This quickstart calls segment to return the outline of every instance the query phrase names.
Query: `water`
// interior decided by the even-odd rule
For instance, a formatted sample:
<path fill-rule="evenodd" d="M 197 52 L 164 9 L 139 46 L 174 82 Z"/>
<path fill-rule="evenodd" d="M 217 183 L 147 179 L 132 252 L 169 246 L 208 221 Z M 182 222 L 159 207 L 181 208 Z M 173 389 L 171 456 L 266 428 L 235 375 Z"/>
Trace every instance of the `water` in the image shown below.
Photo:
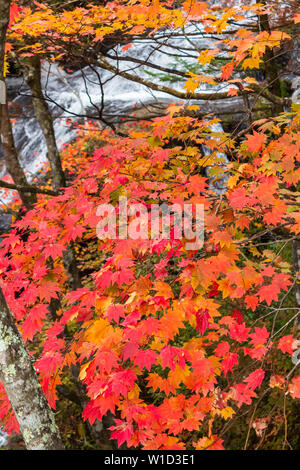
<path fill-rule="evenodd" d="M 104 108 L 103 116 L 114 123 L 118 123 L 122 114 L 133 113 L 134 107 L 141 108 L 146 105 L 179 102 L 179 99 L 161 91 L 151 90 L 143 85 L 129 80 L 97 67 L 93 68 L 85 67 L 70 73 L 65 71 L 56 64 L 44 62 L 42 69 L 42 83 L 45 96 L 49 99 L 48 103 L 54 118 L 54 125 L 56 137 L 59 147 L 70 141 L 76 136 L 76 132 L 66 125 L 66 118 L 82 121 L 82 115 L 86 114 L 91 118 L 98 118 L 102 103 Z M 20 155 L 20 160 L 30 180 L 43 165 L 46 161 L 46 146 L 40 129 L 34 117 L 30 103 L 29 91 L 24 82 L 18 82 L 12 92 L 16 94 L 12 102 L 11 109 L 20 114 L 13 127 L 15 142 Z M 159 45 L 153 40 L 136 40 L 128 51 L 123 51 L 121 47 L 116 47 L 109 52 L 114 57 L 118 56 L 143 60 L 149 59 L 153 63 L 166 68 L 170 67 L 179 70 L 184 70 L 185 65 L 198 62 L 192 56 L 197 57 L 197 53 L 186 50 L 193 48 L 187 39 L 182 35 L 169 39 L 157 37 L 163 45 Z M 130 62 L 118 62 L 118 66 L 121 71 L 129 71 L 134 75 L 141 76 L 154 83 L 160 83 L 161 76 L 150 76 L 147 67 Z M 214 42 L 200 31 L 195 37 L 195 30 L 191 30 L 193 45 L 199 48 L 215 47 Z M 230 87 L 225 84 L 217 87 L 205 84 L 201 84 L 199 91 L 209 94 L 217 91 L 221 86 L 223 91 Z M 177 83 L 163 82 L 166 86 L 171 86 L 177 90 L 184 91 L 183 85 L 186 79 L 179 77 Z M 224 106 L 223 102 L 206 105 L 207 112 L 217 111 L 218 106 Z M 3 167 L 0 177 L 4 176 L 7 171 Z M 116 60 L 108 59 L 111 64 L 116 65 Z M 174 57 L 175 52 L 177 47 L 180 54 Z M 235 106 L 236 99 L 232 99 L 231 106 Z M 151 70 L 153 72 L 161 75 L 159 71 Z M 225 50 L 222 54 L 227 55 Z"/>
<path fill-rule="evenodd" d="M 1 448 L 1 447 L 5 446 L 7 442 L 7 435 L 0 427 L 0 450 Z"/>
<path fill-rule="evenodd" d="M 180 101 L 175 97 L 160 91 L 151 90 L 140 84 L 129 80 L 97 67 L 93 70 L 89 67 L 84 67 L 80 70 L 69 72 L 65 71 L 56 64 L 45 62 L 42 68 L 42 83 L 45 96 L 49 98 L 49 104 L 54 120 L 55 133 L 59 148 L 76 137 L 76 131 L 71 129 L 66 123 L 66 119 L 83 120 L 82 115 L 86 114 L 91 118 L 99 118 L 99 108 L 104 107 L 103 116 L 115 123 L 119 123 L 122 115 L 134 112 L 134 105 L 138 108 L 155 104 L 166 104 Z M 19 152 L 21 163 L 30 181 L 45 164 L 47 151 L 42 133 L 33 115 L 29 90 L 21 78 L 8 78 L 7 83 L 15 119 L 13 130 L 16 146 Z M 206 35 L 200 30 L 194 29 L 187 30 L 187 38 L 182 34 L 172 38 L 166 39 L 166 31 L 164 37 L 159 39 L 162 44 L 157 51 L 157 43 L 153 40 L 136 40 L 128 51 L 123 51 L 121 47 L 117 47 L 110 51 L 111 56 L 124 56 L 142 60 L 146 60 L 150 57 L 151 62 L 166 68 L 175 68 L 179 70 L 184 70 L 183 59 L 185 64 L 196 63 L 199 53 L 190 50 L 195 46 L 200 49 L 215 48 L 214 40 Z M 238 99 L 232 98 L 227 100 L 200 102 L 202 112 L 213 113 L 236 110 L 240 103 Z M 118 62 L 119 69 L 141 76 L 155 83 L 160 83 L 161 77 L 154 76 L 147 73 L 147 67 L 128 62 Z M 198 91 L 209 94 L 217 92 L 221 87 L 223 92 L 234 86 L 225 84 L 216 87 L 202 83 Z M 300 103 L 300 80 L 292 77 L 294 87 L 293 102 Z M 9 229 L 9 216 L 0 214 L 0 224 L 3 232 Z M 176 82 L 162 82 L 168 86 L 183 91 L 184 79 Z M 222 192 L 227 183 L 224 179 L 212 186 L 216 192 Z M 0 429 L 0 447 L 6 443 L 6 434 Z M 226 163 L 227 155 L 219 153 L 220 161 Z M 219 123 L 212 130 L 222 133 L 222 127 Z M 10 196 L 0 196 L 7 203 L 11 200 L 13 191 Z M 0 179 L 7 175 L 4 166 L 0 172 Z M 203 147 L 203 154 L 208 155 L 210 151 L 207 147 Z M 115 60 L 109 59 L 110 64 L 116 64 Z M 220 55 L 226 57 L 225 49 Z"/>

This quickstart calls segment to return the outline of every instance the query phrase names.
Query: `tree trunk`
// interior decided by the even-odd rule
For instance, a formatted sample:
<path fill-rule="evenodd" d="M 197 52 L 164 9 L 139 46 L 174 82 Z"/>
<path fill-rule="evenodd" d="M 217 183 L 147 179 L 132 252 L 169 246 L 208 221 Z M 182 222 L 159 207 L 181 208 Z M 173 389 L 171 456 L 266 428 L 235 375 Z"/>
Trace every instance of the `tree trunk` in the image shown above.
<path fill-rule="evenodd" d="M 2 147 L 7 169 L 15 184 L 21 186 L 26 186 L 28 185 L 26 177 L 20 165 L 17 152 L 15 147 L 14 142 L 11 124 L 9 117 L 6 90 L 4 75 L 4 64 L 5 50 L 6 34 L 9 21 L 10 7 L 10 0 L 0 0 L 0 71 L 1 93 L 1 103 L 0 123 Z M 32 193 L 20 191 L 19 193 L 23 203 L 27 209 L 30 209 L 36 201 L 36 195 Z"/>
<path fill-rule="evenodd" d="M 292 241 L 292 250 L 294 269 L 296 274 L 300 275 L 300 240 L 296 239 Z M 295 284 L 295 295 L 296 305 L 300 310 L 300 276 Z M 296 317 L 295 322 L 295 324 L 296 328 L 300 329 L 300 314 Z"/>
<path fill-rule="evenodd" d="M 296 239 L 292 241 L 292 251 L 294 270 L 296 275 L 298 275 L 298 278 L 295 285 L 295 296 L 296 306 L 300 309 L 300 239 Z M 300 314 L 298 314 L 295 320 L 294 324 L 297 330 L 300 330 Z M 298 93 L 294 92 L 292 96 L 292 101 L 296 106 L 298 103 Z"/>
<path fill-rule="evenodd" d="M 8 307 L 1 288 L 0 289 L 0 379 L 5 389 L 20 426 L 20 430 L 24 439 L 27 450 L 63 450 L 63 445 L 57 428 L 55 422 L 54 417 L 39 383 L 37 376 L 28 354 L 21 336 L 15 324 L 14 319 Z"/>
<path fill-rule="evenodd" d="M 73 243 L 71 241 L 70 245 L 64 253 L 63 256 L 63 262 L 66 272 L 67 276 L 67 280 L 69 287 L 71 290 L 75 290 L 81 288 L 82 286 L 81 280 L 80 273 L 78 269 L 76 260 L 75 256 L 75 252 Z"/>
<path fill-rule="evenodd" d="M 56 426 L 53 414 L 44 395 L 21 336 L 15 324 L 14 319 L 8 307 L 0 287 L 0 379 L 5 389 L 19 424 L 27 449 L 46 450 L 64 449 Z M 1 109 L 0 118 L 1 138 L 5 160 L 8 170 L 16 185 L 27 186 L 27 180 L 18 160 L 18 156 L 14 143 L 6 96 L 6 89 L 4 81 L 4 62 L 6 33 L 9 21 L 10 5 L 10 0 L 0 0 L 0 74 L 1 90 L 5 92 L 1 99 Z M 29 209 L 36 200 L 35 195 L 21 190 L 20 195 L 25 206 Z"/>
<path fill-rule="evenodd" d="M 41 64 L 39 56 L 33 56 L 23 60 L 24 72 L 25 79 L 31 91 L 33 101 L 33 105 L 37 120 L 42 130 L 47 146 L 47 157 L 51 167 L 53 187 L 56 190 L 66 185 L 65 176 L 62 168 L 61 161 L 57 147 L 52 117 L 49 108 L 42 92 L 41 79 Z M 81 281 L 75 258 L 73 247 L 71 245 L 64 254 L 63 260 L 68 276 L 68 281 L 70 288 L 74 290 L 81 287 Z"/>
<path fill-rule="evenodd" d="M 280 97 L 282 96 L 279 77 L 278 74 L 278 69 L 276 61 L 273 50 L 267 48 L 263 58 L 264 62 L 264 67 L 266 78 L 268 85 L 268 90 L 274 95 Z M 271 32 L 268 15 L 264 13 L 264 15 L 259 16 L 259 28 L 263 31 Z M 276 103 L 272 103 L 272 112 L 275 117 L 280 113 L 284 111 L 282 104 Z M 265 4 L 265 0 L 260 3 Z"/>
<path fill-rule="evenodd" d="M 18 153 L 15 147 L 11 124 L 8 111 L 7 100 L 6 103 L 1 105 L 1 140 L 5 162 L 6 164 L 7 170 L 16 185 L 23 187 L 29 186 L 27 179 L 23 170 L 19 162 Z M 33 192 L 20 191 L 19 192 L 22 202 L 25 206 L 27 210 L 30 210 L 37 201 L 36 196 Z"/>
<path fill-rule="evenodd" d="M 5 50 L 6 34 L 9 21 L 9 16 L 11 0 L 0 0 L 0 80 L 3 81 L 4 79 L 4 64 Z"/>
<path fill-rule="evenodd" d="M 24 72 L 24 76 L 27 83 L 30 88 L 32 96 L 34 109 L 37 120 L 42 130 L 47 146 L 47 157 L 51 167 L 53 187 L 56 191 L 61 187 L 65 186 L 65 176 L 62 168 L 60 156 L 57 148 L 51 113 L 43 95 L 41 83 L 41 67 L 40 58 L 37 56 L 33 56 L 23 60 Z"/>

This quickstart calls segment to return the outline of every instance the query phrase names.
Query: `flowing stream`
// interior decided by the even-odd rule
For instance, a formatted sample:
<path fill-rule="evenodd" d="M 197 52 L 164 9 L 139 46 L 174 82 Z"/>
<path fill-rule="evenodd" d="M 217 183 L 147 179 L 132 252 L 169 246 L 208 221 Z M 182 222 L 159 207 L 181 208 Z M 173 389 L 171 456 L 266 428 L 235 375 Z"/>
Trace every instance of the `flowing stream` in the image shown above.
<path fill-rule="evenodd" d="M 181 100 L 162 91 L 152 90 L 139 83 L 128 80 L 109 71 L 96 67 L 91 68 L 87 66 L 75 71 L 65 70 L 54 63 L 43 62 L 42 71 L 42 80 L 43 90 L 54 118 L 54 124 L 56 137 L 59 147 L 71 141 L 76 135 L 76 131 L 70 129 L 65 120 L 70 118 L 81 122 L 84 114 L 97 119 L 101 113 L 106 119 L 118 124 L 122 115 L 133 113 L 134 109 L 155 105 L 160 106 Z M 8 92 L 11 104 L 10 109 L 15 120 L 13 130 L 16 146 L 19 152 L 21 163 L 30 180 L 46 162 L 47 151 L 42 133 L 33 115 L 31 104 L 30 92 L 22 78 L 7 78 Z M 191 63 L 196 64 L 197 52 L 193 52 L 193 48 L 200 48 L 215 47 L 213 41 L 201 32 L 193 30 L 169 39 L 166 32 L 164 36 L 149 40 L 136 40 L 126 52 L 119 45 L 109 52 L 112 57 L 126 57 L 151 62 L 165 68 L 172 68 L 183 72 Z M 162 83 L 177 90 L 184 91 L 183 85 L 187 78 L 178 76 L 178 81 L 168 82 L 168 74 L 128 61 L 120 61 L 108 58 L 109 63 L 117 65 L 120 71 L 129 71 L 133 76 L 143 77 L 156 84 Z M 197 90 L 208 94 L 216 92 L 220 88 L 222 92 L 229 88 L 226 84 L 221 87 L 216 87 L 206 84 L 202 84 Z M 203 102 L 206 112 L 215 112 L 218 105 L 223 107 L 225 103 Z M 0 173 L 0 179 L 6 175 L 6 170 L 3 164 Z M 236 104 L 236 99 L 231 99 L 229 104 L 233 108 Z M 5 200 L 9 200 L 6 195 Z"/>
<path fill-rule="evenodd" d="M 43 89 L 53 115 L 56 138 L 60 148 L 76 137 L 76 130 L 72 130 L 65 120 L 72 118 L 76 121 L 83 120 L 83 115 L 88 115 L 90 120 L 101 115 L 117 124 L 122 116 L 133 112 L 135 108 L 140 108 L 178 102 L 179 99 L 161 91 L 151 90 L 137 82 L 131 81 L 98 67 L 93 68 L 87 67 L 71 71 L 66 71 L 54 63 L 44 62 L 42 69 L 42 81 Z M 183 71 L 192 64 L 197 63 L 198 50 L 216 47 L 213 39 L 208 37 L 200 30 L 195 28 L 180 33 L 175 37 L 169 38 L 167 32 L 153 39 L 145 40 L 136 40 L 126 52 L 119 45 L 109 52 L 112 57 L 126 57 L 144 61 L 149 60 L 153 63 L 165 68 L 176 68 L 176 70 Z M 11 109 L 14 119 L 13 132 L 21 163 L 30 180 L 43 167 L 46 161 L 47 150 L 42 133 L 33 115 L 29 90 L 21 77 L 8 77 L 7 81 L 8 93 L 11 104 Z M 155 83 L 161 83 L 184 92 L 183 86 L 186 79 L 178 76 L 179 80 L 175 82 L 171 80 L 167 73 L 153 70 L 135 62 L 109 59 L 109 63 L 119 66 L 119 70 L 126 71 L 137 76 L 141 76 Z M 201 111 L 217 113 L 225 109 L 236 110 L 240 102 L 235 98 L 223 101 L 200 101 Z M 216 86 L 201 84 L 197 91 L 209 94 L 219 91 L 223 92 L 234 86 L 226 84 Z M 294 86 L 293 101 L 300 103 L 300 80 L 294 76 L 291 80 Z M 9 229 L 10 219 L 7 215 L 0 215 L 0 226 L 2 233 Z M 14 192 L 1 192 L 0 199 L 7 203 L 12 199 Z M 2 158 L 1 162 L 0 179 L 7 176 L 5 166 Z M 6 434 L 0 431 L 0 447 L 6 443 Z M 222 132 L 222 125 L 216 125 L 213 131 Z M 220 160 L 226 162 L 227 156 L 220 153 Z M 219 187 L 215 187 L 216 191 L 222 191 L 223 182 Z M 226 51 L 221 51 L 221 56 L 226 58 Z M 204 147 L 203 152 L 207 155 L 210 151 Z M 195 73 L 207 73 L 204 71 L 195 70 Z"/>

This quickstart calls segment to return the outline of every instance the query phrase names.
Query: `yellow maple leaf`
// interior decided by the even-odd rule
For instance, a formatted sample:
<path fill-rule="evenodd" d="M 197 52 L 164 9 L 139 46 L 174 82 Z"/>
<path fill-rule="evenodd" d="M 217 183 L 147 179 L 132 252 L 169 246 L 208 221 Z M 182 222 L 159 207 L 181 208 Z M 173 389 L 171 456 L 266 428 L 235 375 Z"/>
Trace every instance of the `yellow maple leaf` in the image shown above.
<path fill-rule="evenodd" d="M 235 411 L 229 406 L 227 407 L 222 409 L 220 413 L 220 414 L 226 421 L 229 417 L 230 419 L 235 413 Z"/>
<path fill-rule="evenodd" d="M 91 342 L 96 343 L 102 338 L 106 336 L 113 331 L 113 329 L 110 325 L 106 319 L 101 318 L 97 320 L 88 328 L 88 329 L 85 336 L 87 340 Z"/>
<path fill-rule="evenodd" d="M 185 82 L 184 87 L 185 88 L 187 92 L 194 93 L 197 88 L 198 88 L 199 82 L 191 78 L 190 78 Z"/>

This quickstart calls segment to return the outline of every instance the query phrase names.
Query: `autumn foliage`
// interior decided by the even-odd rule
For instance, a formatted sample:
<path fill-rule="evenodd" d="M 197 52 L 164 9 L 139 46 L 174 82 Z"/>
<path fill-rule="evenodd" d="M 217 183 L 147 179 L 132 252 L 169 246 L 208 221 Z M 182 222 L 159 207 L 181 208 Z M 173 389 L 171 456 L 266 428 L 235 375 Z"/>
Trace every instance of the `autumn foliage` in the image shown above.
<path fill-rule="evenodd" d="M 263 236 L 277 231 L 286 244 L 300 234 L 299 195 L 300 116 L 297 107 L 276 117 L 257 120 L 237 141 L 224 132 L 212 131 L 217 119 L 211 115 L 201 118 L 185 114 L 186 104 L 170 105 L 164 116 L 128 125 L 126 137 L 90 124 L 80 129 L 76 142 L 65 147 L 62 154 L 64 168 L 72 176 L 72 182 L 56 196 L 40 195 L 36 207 L 19 220 L 1 244 L 0 263 L 1 286 L 24 339 L 33 356 L 38 376 L 51 407 L 55 409 L 59 400 L 57 386 L 69 380 L 71 363 L 80 366 L 79 378 L 87 393 L 88 401 L 82 415 L 91 425 L 109 412 L 115 417 L 110 436 L 129 448 L 156 449 L 222 449 L 228 424 L 260 399 L 261 394 L 276 388 L 285 397 L 300 399 L 300 378 L 291 359 L 300 344 L 297 330 L 292 328 L 298 309 L 290 309 L 283 303 L 298 281 L 292 266 L 281 256 L 281 250 L 264 240 Z M 25 9 L 12 30 L 10 41 L 22 31 L 33 39 L 27 51 L 44 54 L 50 46 L 49 35 L 60 36 L 56 53 L 64 55 L 64 44 L 76 30 L 76 21 L 81 22 L 81 35 L 98 41 L 120 29 L 136 34 L 150 34 L 162 27 L 178 28 L 191 19 L 201 21 L 208 32 L 220 34 L 226 27 L 228 17 L 239 21 L 243 14 L 233 7 L 218 11 L 202 2 L 185 2 L 182 9 L 169 8 L 173 2 L 129 2 L 121 9 L 102 5 L 59 13 L 61 22 L 55 20 L 55 12 L 41 3 L 32 15 Z M 152 203 L 203 204 L 205 208 L 205 241 L 202 250 L 188 251 L 185 239 L 155 240 L 97 240 L 98 206 L 107 202 L 117 206 L 120 196 L 126 196 L 129 203 L 140 203 L 147 207 Z M 276 47 L 289 36 L 281 31 L 255 33 L 244 28 L 239 30 L 227 43 L 232 52 L 231 59 L 211 81 L 240 80 L 232 78 L 236 67 L 247 70 L 260 67 L 266 48 Z M 71 291 L 62 257 L 71 243 L 76 249 L 78 263 L 83 273 L 82 288 Z M 0 417 L 8 431 L 19 429 L 3 388 L 0 395 Z M 192 73 L 185 83 L 186 92 L 193 94 L 200 83 L 209 79 Z M 202 170 L 211 167 L 211 179 L 226 181 L 226 189 L 219 195 Z M 243 80 L 243 91 L 258 92 L 255 78 Z M 85 149 L 95 134 L 100 141 L 91 155 Z M 199 55 L 199 63 L 209 62 L 218 49 Z M 60 302 L 54 317 L 48 308 L 52 298 Z M 219 162 L 220 152 L 234 155 L 229 163 Z M 210 156 L 201 154 L 202 143 L 211 149 Z M 245 8 L 260 14 L 261 4 Z M 277 325 L 284 317 L 286 325 L 282 328 Z M 281 357 L 286 365 L 276 368 Z"/>

